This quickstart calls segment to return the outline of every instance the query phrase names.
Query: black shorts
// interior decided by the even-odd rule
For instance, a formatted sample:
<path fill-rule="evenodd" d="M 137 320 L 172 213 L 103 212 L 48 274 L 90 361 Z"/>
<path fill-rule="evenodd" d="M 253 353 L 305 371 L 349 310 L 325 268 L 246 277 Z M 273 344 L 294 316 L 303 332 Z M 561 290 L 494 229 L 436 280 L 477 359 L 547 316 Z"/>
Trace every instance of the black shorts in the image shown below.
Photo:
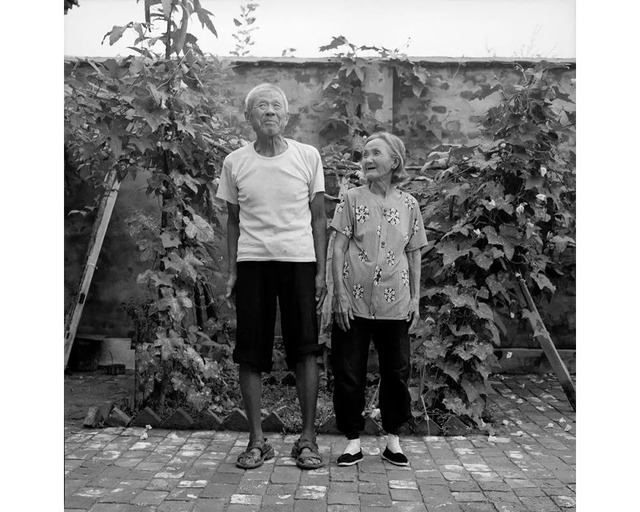
<path fill-rule="evenodd" d="M 261 372 L 270 372 L 273 364 L 272 358 L 276 312 L 276 299 L 280 305 L 281 327 L 287 366 L 292 370 L 301 357 L 308 355 L 318 355 L 322 353 L 322 347 L 318 343 L 318 323 L 316 314 L 315 291 L 315 278 L 316 266 L 315 262 L 302 262 L 256 261 L 258 262 L 239 262 L 237 266 L 236 299 L 237 321 L 236 344 L 233 354 L 233 360 L 237 363 L 249 363 Z"/>

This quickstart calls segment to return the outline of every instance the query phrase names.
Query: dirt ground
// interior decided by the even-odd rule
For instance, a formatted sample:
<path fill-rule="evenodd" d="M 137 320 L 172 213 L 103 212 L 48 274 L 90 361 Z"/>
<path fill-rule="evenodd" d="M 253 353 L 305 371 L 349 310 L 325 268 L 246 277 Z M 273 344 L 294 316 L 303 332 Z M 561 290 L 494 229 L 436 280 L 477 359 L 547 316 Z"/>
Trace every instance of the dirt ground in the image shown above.
<path fill-rule="evenodd" d="M 106 402 L 111 401 L 117 404 L 122 400 L 133 395 L 134 383 L 133 370 L 121 375 L 108 375 L 104 369 L 88 372 L 66 372 L 64 378 L 64 416 L 65 426 L 81 426 L 89 408 L 95 405 L 100 405 Z"/>

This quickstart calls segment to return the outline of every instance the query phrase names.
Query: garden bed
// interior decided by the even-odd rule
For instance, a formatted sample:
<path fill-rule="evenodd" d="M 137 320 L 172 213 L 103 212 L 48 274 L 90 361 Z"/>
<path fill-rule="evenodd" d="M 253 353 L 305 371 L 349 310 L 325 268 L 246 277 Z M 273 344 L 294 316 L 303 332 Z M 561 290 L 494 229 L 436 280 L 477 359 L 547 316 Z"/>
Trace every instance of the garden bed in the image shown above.
<path fill-rule="evenodd" d="M 162 413 L 155 403 L 147 403 L 138 411 L 133 406 L 133 376 L 130 371 L 125 375 L 108 375 L 105 368 L 89 374 L 73 374 L 73 379 L 83 380 L 82 387 L 91 381 L 92 397 L 75 398 L 85 410 L 83 425 L 90 428 L 114 426 L 128 426 L 179 429 L 199 429 L 248 431 L 248 426 L 239 389 L 233 389 L 214 401 L 213 405 L 201 412 L 184 403 L 176 403 L 168 400 Z M 302 425 L 295 384 L 295 375 L 291 372 L 280 370 L 263 376 L 262 411 L 264 431 L 288 434 L 300 432 Z M 413 405 L 414 420 L 404 427 L 403 435 L 467 435 L 471 433 L 489 433 L 491 420 L 487 418 L 488 428 L 486 432 L 479 431 L 469 420 L 442 411 L 426 411 L 428 416 L 415 401 Z M 340 434 L 336 428 L 332 399 L 332 384 L 322 371 L 317 404 L 316 428 L 319 433 Z M 365 434 L 384 435 L 377 407 L 378 380 L 376 374 L 370 374 L 366 391 Z M 73 406 L 74 397 L 65 388 L 65 410 Z M 107 393 L 99 393 L 100 382 L 108 383 Z M 115 393 L 116 381 L 122 382 L 122 386 Z M 76 419 L 79 408 L 75 407 Z"/>

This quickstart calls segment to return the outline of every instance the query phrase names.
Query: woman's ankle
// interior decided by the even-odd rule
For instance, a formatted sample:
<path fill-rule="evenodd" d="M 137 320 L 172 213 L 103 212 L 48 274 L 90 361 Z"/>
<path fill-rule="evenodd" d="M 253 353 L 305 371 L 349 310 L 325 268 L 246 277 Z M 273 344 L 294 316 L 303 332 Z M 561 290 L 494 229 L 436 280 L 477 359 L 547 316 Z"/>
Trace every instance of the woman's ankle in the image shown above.
<path fill-rule="evenodd" d="M 394 434 L 388 434 L 387 437 L 387 447 L 391 452 L 396 453 L 403 453 L 402 449 L 400 445 L 399 436 L 398 436 Z"/>
<path fill-rule="evenodd" d="M 349 453 L 353 455 L 354 455 L 360 451 L 361 451 L 361 446 L 359 437 L 355 439 L 349 439 L 346 447 L 343 453 Z"/>

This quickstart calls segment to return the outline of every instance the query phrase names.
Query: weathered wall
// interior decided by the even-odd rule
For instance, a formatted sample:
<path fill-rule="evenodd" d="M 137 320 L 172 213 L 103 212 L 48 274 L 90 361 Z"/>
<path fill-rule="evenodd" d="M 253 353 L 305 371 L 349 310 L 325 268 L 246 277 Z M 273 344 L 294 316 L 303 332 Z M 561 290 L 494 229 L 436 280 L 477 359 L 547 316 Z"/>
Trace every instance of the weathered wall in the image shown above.
<path fill-rule="evenodd" d="M 428 131 L 425 139 L 408 141 L 409 164 L 419 164 L 429 151 L 440 144 L 467 144 L 479 141 L 478 121 L 487 110 L 499 102 L 497 93 L 482 100 L 469 100 L 479 85 L 500 82 L 516 83 L 519 77 L 513 61 L 468 59 L 421 59 L 436 83 L 420 101 L 427 104 Z M 135 180 L 128 180 L 122 185 L 78 331 L 118 337 L 127 336 L 132 326 L 120 304 L 129 297 L 141 295 L 142 291 L 136 283 L 136 275 L 145 268 L 139 261 L 134 242 L 129 236 L 125 220 L 137 207 L 157 214 L 158 206 L 144 195 L 145 178 L 141 175 Z M 237 97 L 237 117 L 242 120 L 242 100 L 252 87 L 263 82 L 275 83 L 286 92 L 290 105 L 290 121 L 285 135 L 320 148 L 328 142 L 320 131 L 327 113 L 316 108 L 321 99 L 323 82 L 338 68 L 338 63 L 329 59 L 297 59 L 286 58 L 270 60 L 244 59 L 238 62 L 232 89 Z M 379 121 L 399 126 L 417 112 L 420 102 L 399 84 L 391 71 L 384 67 L 365 76 L 365 88 L 370 93 L 368 106 Z M 543 306 L 541 311 L 559 348 L 575 348 L 575 286 L 555 296 L 551 304 Z M 74 221 L 67 221 L 65 244 L 65 308 L 79 280 L 91 227 Z M 563 91 L 575 99 L 575 91 L 571 81 L 575 76 L 575 62 L 554 62 L 552 72 Z M 530 339 L 526 326 L 518 331 L 514 328 L 508 346 L 536 347 L 536 342 Z M 80 194 L 75 198 L 69 198 L 65 205 L 66 211 L 79 207 L 87 197 Z"/>
<path fill-rule="evenodd" d="M 137 275 L 147 269 L 147 264 L 140 261 L 134 239 L 130 236 L 127 219 L 137 210 L 159 218 L 159 204 L 145 194 L 147 177 L 140 173 L 136 178 L 128 177 L 121 185 L 113 212 L 87 296 L 78 330 L 78 334 L 98 334 L 116 337 L 127 337 L 133 327 L 121 304 L 131 298 L 143 296 L 143 290 L 136 282 Z M 91 234 L 93 217 L 83 218 L 76 214 L 68 216 L 70 210 L 82 208 L 91 198 L 90 190 L 79 188 L 74 196 L 65 198 L 65 273 L 64 277 L 65 291 L 65 313 L 68 308 L 79 284 L 87 254 L 88 242 Z"/>

